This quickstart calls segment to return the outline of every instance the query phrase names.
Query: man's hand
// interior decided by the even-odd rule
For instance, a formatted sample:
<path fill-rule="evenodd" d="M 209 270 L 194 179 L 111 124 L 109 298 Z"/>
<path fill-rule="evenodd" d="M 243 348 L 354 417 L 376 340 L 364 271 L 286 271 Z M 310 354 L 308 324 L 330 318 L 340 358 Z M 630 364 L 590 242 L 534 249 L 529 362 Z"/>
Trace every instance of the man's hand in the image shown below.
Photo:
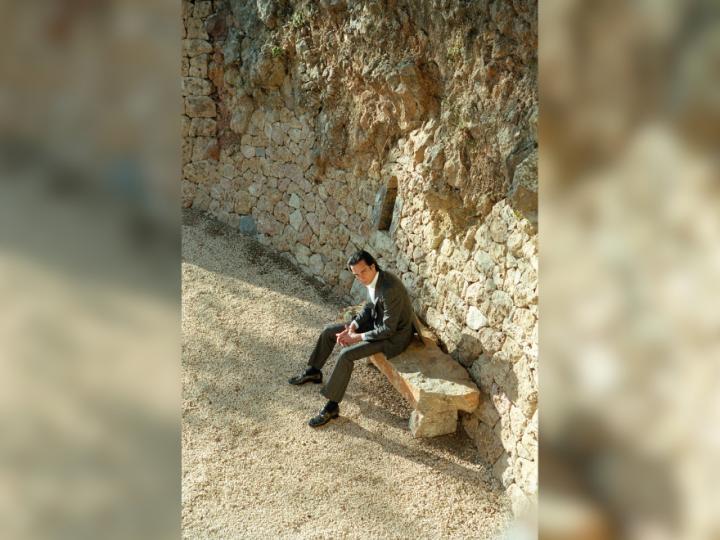
<path fill-rule="evenodd" d="M 336 335 L 336 341 L 343 346 L 348 346 L 362 341 L 361 335 L 355 332 L 355 326 L 346 325 L 345 330 L 337 334 Z"/>
<path fill-rule="evenodd" d="M 344 341 L 347 337 L 348 333 L 350 330 L 350 325 L 345 324 L 345 329 L 341 332 L 336 334 L 336 342 L 342 345 L 344 345 Z"/>

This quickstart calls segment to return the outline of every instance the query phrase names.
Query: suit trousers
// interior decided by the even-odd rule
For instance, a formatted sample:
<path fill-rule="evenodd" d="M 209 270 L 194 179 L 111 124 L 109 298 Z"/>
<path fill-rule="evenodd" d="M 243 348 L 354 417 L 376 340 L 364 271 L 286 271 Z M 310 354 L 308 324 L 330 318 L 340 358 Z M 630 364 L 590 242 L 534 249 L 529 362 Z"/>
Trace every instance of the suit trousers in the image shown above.
<path fill-rule="evenodd" d="M 352 373 L 355 361 L 383 351 L 382 342 L 378 341 L 372 342 L 363 341 L 343 348 L 340 354 L 335 367 L 328 382 L 321 391 L 326 398 L 339 403 L 343 398 Z M 345 324 L 334 324 L 326 326 L 320 335 L 308 362 L 309 365 L 318 369 L 322 368 L 331 354 L 336 344 L 336 334 L 344 330 Z M 361 333 L 370 329 L 359 328 L 357 332 Z"/>

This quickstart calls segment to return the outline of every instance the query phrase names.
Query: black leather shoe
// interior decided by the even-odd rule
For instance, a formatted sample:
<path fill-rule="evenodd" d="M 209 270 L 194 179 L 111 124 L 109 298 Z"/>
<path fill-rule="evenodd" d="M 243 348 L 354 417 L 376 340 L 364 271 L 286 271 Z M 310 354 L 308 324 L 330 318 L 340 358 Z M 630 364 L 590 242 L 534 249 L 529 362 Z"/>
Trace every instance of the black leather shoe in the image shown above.
<path fill-rule="evenodd" d="M 313 382 L 314 384 L 318 384 L 322 383 L 322 372 L 320 372 L 309 374 L 307 370 L 306 371 L 298 375 L 291 377 L 288 381 L 289 384 L 294 385 L 300 385 L 304 384 L 308 382 Z"/>
<path fill-rule="evenodd" d="M 335 409 L 330 411 L 323 409 L 315 416 L 309 420 L 308 425 L 314 428 L 319 427 L 326 424 L 331 420 L 339 417 L 339 410 Z"/>

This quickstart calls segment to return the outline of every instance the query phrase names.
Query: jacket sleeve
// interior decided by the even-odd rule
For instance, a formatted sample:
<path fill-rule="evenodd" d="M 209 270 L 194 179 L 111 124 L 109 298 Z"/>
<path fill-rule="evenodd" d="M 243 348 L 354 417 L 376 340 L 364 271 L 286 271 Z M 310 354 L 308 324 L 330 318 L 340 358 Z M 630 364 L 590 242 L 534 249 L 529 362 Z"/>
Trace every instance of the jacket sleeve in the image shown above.
<path fill-rule="evenodd" d="M 367 302 L 361 312 L 352 319 L 357 325 L 358 329 L 364 325 L 372 324 L 372 309 L 373 305 L 371 302 Z"/>
<path fill-rule="evenodd" d="M 400 292 L 390 287 L 383 296 L 384 309 L 382 323 L 372 330 L 363 334 L 366 341 L 376 341 L 390 338 L 396 333 L 397 327 L 401 317 L 403 301 Z"/>

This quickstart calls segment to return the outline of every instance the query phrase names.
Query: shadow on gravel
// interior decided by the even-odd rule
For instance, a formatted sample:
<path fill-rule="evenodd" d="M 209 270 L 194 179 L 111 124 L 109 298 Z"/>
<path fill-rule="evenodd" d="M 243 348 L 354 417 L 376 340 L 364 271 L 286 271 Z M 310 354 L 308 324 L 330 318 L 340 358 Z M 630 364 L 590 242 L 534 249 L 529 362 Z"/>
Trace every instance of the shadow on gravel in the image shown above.
<path fill-rule="evenodd" d="M 476 469 L 462 466 L 438 455 L 437 453 L 416 448 L 412 448 L 391 440 L 379 433 L 375 433 L 368 430 L 349 418 L 344 418 L 342 434 L 365 440 L 378 445 L 386 452 L 430 468 L 441 474 L 451 476 L 460 481 L 475 485 L 479 485 L 487 482 L 486 474 Z M 450 435 L 436 439 L 447 439 L 454 436 Z M 436 446 L 431 443 L 431 447 Z"/>
<path fill-rule="evenodd" d="M 252 261 L 258 274 L 263 275 L 268 272 L 264 269 L 269 266 L 278 269 L 287 274 L 292 278 L 304 284 L 306 289 L 316 291 L 323 301 L 342 307 L 346 304 L 338 294 L 318 280 L 304 273 L 285 258 L 252 238 L 205 214 L 194 210 L 183 209 L 183 225 L 198 228 L 203 227 L 204 232 L 213 238 L 222 237 L 227 244 L 229 249 L 241 250 L 248 259 Z M 249 274 L 241 268 L 235 267 L 223 260 L 211 256 L 201 258 L 183 249 L 182 260 L 203 268 L 209 271 L 237 279 L 246 280 Z M 306 300 L 311 300 L 301 293 L 300 297 Z M 283 292 L 279 287 L 276 292 Z"/>

